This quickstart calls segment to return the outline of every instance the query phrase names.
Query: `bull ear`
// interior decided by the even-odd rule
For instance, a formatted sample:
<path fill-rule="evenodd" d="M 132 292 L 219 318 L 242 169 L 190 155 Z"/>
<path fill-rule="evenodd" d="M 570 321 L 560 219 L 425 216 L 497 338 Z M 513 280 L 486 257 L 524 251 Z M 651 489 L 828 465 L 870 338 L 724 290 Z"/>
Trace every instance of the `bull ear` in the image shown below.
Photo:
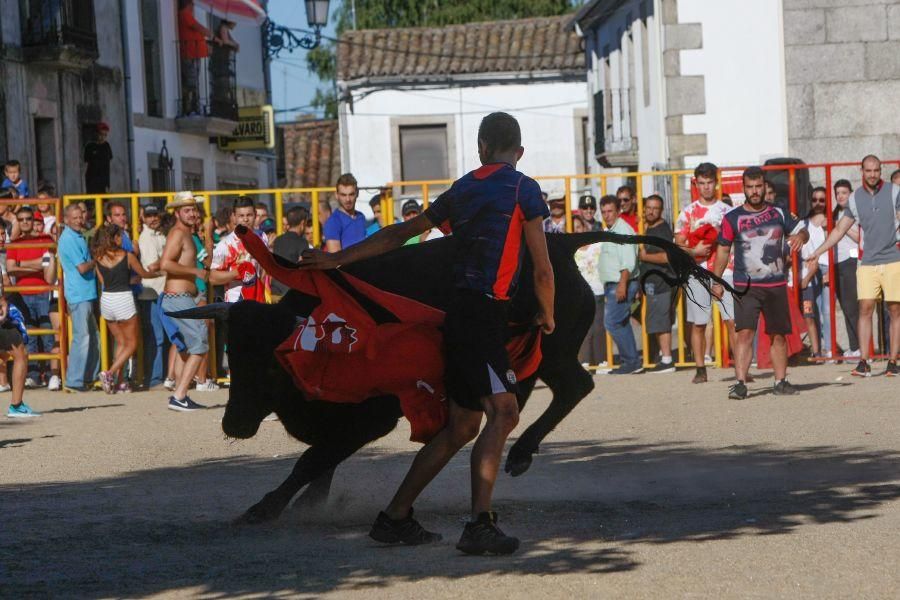
<path fill-rule="evenodd" d="M 182 319 L 209 319 L 226 320 L 230 309 L 230 304 L 225 302 L 224 301 L 179 311 L 165 312 L 166 316 Z"/>

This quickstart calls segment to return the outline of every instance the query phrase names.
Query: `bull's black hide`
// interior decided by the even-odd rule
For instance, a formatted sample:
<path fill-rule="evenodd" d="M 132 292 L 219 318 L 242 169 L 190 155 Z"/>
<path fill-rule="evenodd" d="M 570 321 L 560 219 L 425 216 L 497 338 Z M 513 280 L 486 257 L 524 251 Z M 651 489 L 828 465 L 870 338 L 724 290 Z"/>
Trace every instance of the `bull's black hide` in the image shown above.
<path fill-rule="evenodd" d="M 359 449 L 393 430 L 402 414 L 397 398 L 391 396 L 366 399 L 358 404 L 338 404 L 306 400 L 274 358 L 273 349 L 293 331 L 297 317 L 309 315 L 318 300 L 292 291 L 276 306 L 243 301 L 228 308 L 228 347 L 231 381 L 229 399 L 222 423 L 225 434 L 243 439 L 254 435 L 264 417 L 274 411 L 289 434 L 310 446 L 298 460 L 289 478 L 240 517 L 242 522 L 259 522 L 277 518 L 298 491 L 309 484 L 301 499 L 318 500 L 326 499 L 334 468 Z M 543 359 L 536 374 L 520 383 L 519 405 L 523 408 L 538 378 L 544 381 L 554 394 L 549 407 L 523 432 L 508 452 L 505 471 L 515 477 L 527 471 L 541 442 L 594 387 L 592 376 L 578 363 L 578 350 L 594 318 L 595 302 L 591 289 L 578 271 L 572 255 L 579 246 L 598 241 L 602 234 L 548 235 L 548 247 L 556 281 L 555 332 L 542 340 Z M 387 291 L 398 293 L 444 310 L 453 298 L 452 265 L 455 241 L 451 237 L 399 249 L 388 254 L 348 266 L 345 271 Z M 511 317 L 514 322 L 531 323 L 537 312 L 530 261 L 526 259 L 511 307 Z M 694 261 L 672 246 L 665 248 L 683 282 L 694 267 Z"/>

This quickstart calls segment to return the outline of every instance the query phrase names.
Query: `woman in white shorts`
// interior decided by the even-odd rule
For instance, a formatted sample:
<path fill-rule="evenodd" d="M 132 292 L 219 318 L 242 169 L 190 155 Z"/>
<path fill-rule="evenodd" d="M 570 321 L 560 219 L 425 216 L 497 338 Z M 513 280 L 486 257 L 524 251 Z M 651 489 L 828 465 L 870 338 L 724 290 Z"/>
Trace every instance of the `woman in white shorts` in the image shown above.
<path fill-rule="evenodd" d="M 109 369 L 100 373 L 100 380 L 105 392 L 111 394 L 117 390 L 125 392 L 131 391 L 128 381 L 117 382 L 123 367 L 136 351 L 139 334 L 139 323 L 133 293 L 130 287 L 131 270 L 143 278 L 156 277 L 162 275 L 158 270 L 146 271 L 135 255 L 122 250 L 122 228 L 113 224 L 105 224 L 97 231 L 92 243 L 92 254 L 96 262 L 96 270 L 102 286 L 100 301 L 101 316 L 105 319 L 115 340 L 115 355 Z"/>

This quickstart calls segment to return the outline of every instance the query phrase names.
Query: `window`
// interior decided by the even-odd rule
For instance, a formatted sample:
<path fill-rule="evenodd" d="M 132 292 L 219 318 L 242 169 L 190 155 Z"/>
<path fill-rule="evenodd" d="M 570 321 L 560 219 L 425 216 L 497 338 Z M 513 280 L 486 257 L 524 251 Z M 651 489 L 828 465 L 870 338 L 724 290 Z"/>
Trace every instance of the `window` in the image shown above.
<path fill-rule="evenodd" d="M 605 152 L 606 124 L 605 117 L 607 113 L 607 109 L 604 100 L 604 90 L 594 93 L 594 152 L 595 156 L 602 156 Z"/>
<path fill-rule="evenodd" d="M 186 190 L 197 191 L 203 189 L 203 160 L 184 156 L 181 160 L 182 180 L 182 189 Z"/>
<path fill-rule="evenodd" d="M 449 179 L 449 167 L 447 125 L 400 126 L 401 177 L 406 181 L 421 180 Z"/>
<path fill-rule="evenodd" d="M 170 165 L 167 164 L 167 160 L 161 159 L 161 155 L 157 153 L 148 153 L 148 171 L 150 175 L 150 192 L 160 192 L 173 191 L 173 171 Z"/>
<path fill-rule="evenodd" d="M 34 118 L 35 155 L 37 170 L 35 183 L 41 181 L 54 184 L 57 180 L 57 166 L 56 153 L 57 149 L 54 119 L 46 118 Z M 35 184 L 32 188 L 36 194 L 37 188 Z"/>
<path fill-rule="evenodd" d="M 163 108 L 161 74 L 161 50 L 159 46 L 160 34 L 158 0 L 141 0 L 141 24 L 143 43 L 143 56 L 145 99 L 146 105 L 145 112 L 148 116 L 163 117 Z"/>

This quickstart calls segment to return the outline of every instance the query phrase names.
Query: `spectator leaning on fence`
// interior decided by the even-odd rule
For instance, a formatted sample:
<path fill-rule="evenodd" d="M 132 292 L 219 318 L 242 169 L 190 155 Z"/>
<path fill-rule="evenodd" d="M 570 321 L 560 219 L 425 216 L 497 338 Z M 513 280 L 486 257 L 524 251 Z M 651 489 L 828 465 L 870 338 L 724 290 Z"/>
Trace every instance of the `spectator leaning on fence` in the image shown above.
<path fill-rule="evenodd" d="M 586 231 L 599 231 L 603 228 L 601 222 L 596 218 L 597 214 L 597 203 L 596 199 L 593 195 L 587 194 L 580 196 L 578 205 L 580 213 L 585 223 Z"/>
<path fill-rule="evenodd" d="M 748 395 L 746 384 L 757 326 L 761 313 L 765 320 L 765 331 L 771 341 L 770 353 L 775 376 L 773 393 L 777 395 L 792 395 L 798 392 L 786 379 L 787 361 L 788 357 L 786 337 L 792 330 L 787 289 L 787 268 L 791 251 L 797 252 L 808 239 L 808 234 L 790 213 L 765 202 L 765 180 L 763 172 L 759 167 L 750 167 L 742 174 L 745 202 L 725 215 L 718 238 L 714 271 L 720 277 L 727 267 L 732 246 L 734 251 L 734 282 L 742 287 L 753 280 L 747 294 L 735 302 L 735 326 L 734 359 L 736 383 L 730 387 L 728 398 L 745 399 Z M 712 291 L 719 299 L 723 292 L 722 286 L 714 283 Z"/>
<path fill-rule="evenodd" d="M 675 242 L 694 256 L 697 263 L 702 264 L 708 269 L 712 270 L 715 253 L 716 238 L 722 225 L 723 217 L 730 209 L 728 205 L 716 198 L 718 168 L 714 164 L 706 162 L 695 167 L 694 177 L 699 197 L 681 212 L 675 224 Z M 691 347 L 696 365 L 696 372 L 692 382 L 698 384 L 707 382 L 706 361 L 711 359 L 708 355 L 705 338 L 706 329 L 712 318 L 712 299 L 708 291 L 697 279 L 692 277 L 689 281 L 687 293 L 687 319 L 691 324 Z M 733 319 L 733 307 L 720 303 L 719 307 L 723 314 L 723 319 Z"/>
<path fill-rule="evenodd" d="M 551 191 L 548 195 L 547 203 L 550 213 L 543 223 L 543 230 L 547 233 L 566 233 L 565 196 L 561 191 Z"/>
<path fill-rule="evenodd" d="M 645 329 L 647 334 L 656 336 L 660 352 L 660 358 L 649 373 L 670 373 L 676 371 L 672 355 L 672 328 L 674 321 L 674 299 L 671 287 L 662 277 L 650 274 L 647 278 L 644 287 L 646 306 Z M 661 238 L 670 242 L 675 238 L 670 226 L 662 217 L 664 202 L 661 196 L 654 194 L 644 199 L 644 235 Z M 653 270 L 661 271 L 673 278 L 675 273 L 669 268 L 665 251 L 652 245 L 642 245 L 639 250 L 640 269 L 643 274 Z"/>
<path fill-rule="evenodd" d="M 96 323 L 93 313 L 93 303 L 97 298 L 96 276 L 94 272 L 94 262 L 91 258 L 87 244 L 82 234 L 84 227 L 84 212 L 77 203 L 66 207 L 65 212 L 66 227 L 60 236 L 58 252 L 65 278 L 64 292 L 72 327 L 65 386 L 67 391 L 75 392 L 84 391 L 96 380 L 99 372 L 99 343 Z"/>
<path fill-rule="evenodd" d="M 868 362 L 872 337 L 872 318 L 878 298 L 883 298 L 887 304 L 891 322 L 890 341 L 890 357 L 885 370 L 885 376 L 897 376 L 900 372 L 897 362 L 900 351 L 900 245 L 900 186 L 882 180 L 881 160 L 872 154 L 862 159 L 861 166 L 863 185 L 852 195 L 842 216 L 829 236 L 814 252 L 809 261 L 815 261 L 837 243 L 848 231 L 854 223 L 858 222 L 863 235 L 862 257 L 857 272 L 857 292 L 859 303 L 859 319 L 858 328 L 861 358 L 858 365 L 851 373 L 856 376 L 867 377 L 871 375 L 871 368 Z"/>
<path fill-rule="evenodd" d="M 858 223 L 854 222 L 845 235 L 838 243 L 836 249 L 836 273 L 837 279 L 835 287 L 836 295 L 843 313 L 848 340 L 849 349 L 844 353 L 845 357 L 856 358 L 860 356 L 858 336 L 858 327 L 859 311 L 857 293 L 857 269 L 859 250 L 860 232 Z M 837 205 L 833 214 L 833 219 L 835 224 L 839 221 L 847 207 L 853 188 L 847 179 L 840 179 L 834 185 L 835 200 Z"/>
<path fill-rule="evenodd" d="M 636 233 L 639 229 L 638 224 L 637 204 L 634 189 L 628 185 L 624 185 L 617 188 L 616 196 L 619 201 L 619 215 Z"/>
<path fill-rule="evenodd" d="M 287 211 L 286 215 L 288 228 L 282 235 L 274 239 L 273 250 L 274 254 L 292 262 L 299 262 L 302 254 L 309 246 L 305 235 L 309 220 L 309 212 L 305 207 L 296 206 Z M 281 282 L 273 279 L 272 284 L 272 302 L 278 302 L 283 295 L 287 293 L 289 288 Z"/>
<path fill-rule="evenodd" d="M 599 277 L 598 263 L 600 252 L 600 244 L 591 244 L 577 249 L 574 256 L 578 269 L 591 288 L 595 301 L 595 310 L 594 319 L 579 351 L 579 359 L 585 367 L 590 366 L 600 366 L 606 364 L 606 331 L 603 324 L 605 308 L 604 297 L 604 286 Z M 592 231 L 586 220 L 580 215 L 573 215 L 573 233 Z"/>
<path fill-rule="evenodd" d="M 12 358 L 13 364 L 11 380 L 12 400 L 7 412 L 7 418 L 20 418 L 39 417 L 40 413 L 33 411 L 23 400 L 25 385 L 26 374 L 28 367 L 28 355 L 24 341 L 28 337 L 25 329 L 24 320 L 20 312 L 14 306 L 9 305 L 0 288 L 0 360 L 5 364 Z"/>
<path fill-rule="evenodd" d="M 46 286 L 54 280 L 55 263 L 48 247 L 53 241 L 49 236 L 35 232 L 34 211 L 28 206 L 23 206 L 15 213 L 21 233 L 15 243 L 46 244 L 41 247 L 12 247 L 7 250 L 7 270 L 10 276 L 15 277 L 16 286 Z M 25 317 L 27 326 L 31 328 L 50 329 L 50 293 L 46 290 L 23 290 L 18 293 L 23 305 L 19 307 Z M 51 352 L 54 346 L 53 334 L 28 335 L 28 354 L 47 353 Z M 37 362 L 31 362 L 25 384 L 27 388 L 35 388 L 42 384 L 41 371 Z"/>
<path fill-rule="evenodd" d="M 637 246 L 607 242 L 602 242 L 598 266 L 599 276 L 604 285 L 605 307 L 605 326 L 618 348 L 621 362 L 620 366 L 608 372 L 613 375 L 642 373 L 644 369 L 639 355 L 630 322 L 631 308 L 639 290 L 637 251 Z M 634 235 L 635 231 L 618 215 L 619 200 L 613 196 L 604 196 L 600 202 L 601 216 L 609 231 L 624 235 Z"/>
<path fill-rule="evenodd" d="M 324 226 L 325 249 L 329 252 L 337 252 L 365 240 L 367 227 L 365 216 L 357 211 L 355 207 L 359 192 L 357 181 L 353 175 L 348 172 L 339 177 L 336 183 L 336 193 L 338 208 L 328 218 Z"/>
<path fill-rule="evenodd" d="M 143 362 L 144 384 L 148 389 L 161 385 L 164 380 L 164 347 L 165 339 L 158 299 L 164 289 L 165 277 L 152 277 L 141 280 L 142 288 L 137 300 L 137 306 L 140 317 L 143 346 Z M 159 271 L 162 256 L 165 245 L 165 237 L 160 230 L 161 219 L 159 207 L 153 203 L 144 207 L 143 216 L 143 227 L 138 240 L 141 264 L 147 271 Z"/>
<path fill-rule="evenodd" d="M 829 258 L 827 253 L 819 256 L 817 262 L 809 260 L 815 250 L 826 239 L 826 190 L 822 187 L 816 187 L 813 191 L 810 210 L 804 222 L 809 238 L 801 250 L 802 265 L 800 286 L 802 297 L 802 311 L 806 323 L 813 357 L 824 357 L 831 358 L 831 325 L 829 295 Z"/>

